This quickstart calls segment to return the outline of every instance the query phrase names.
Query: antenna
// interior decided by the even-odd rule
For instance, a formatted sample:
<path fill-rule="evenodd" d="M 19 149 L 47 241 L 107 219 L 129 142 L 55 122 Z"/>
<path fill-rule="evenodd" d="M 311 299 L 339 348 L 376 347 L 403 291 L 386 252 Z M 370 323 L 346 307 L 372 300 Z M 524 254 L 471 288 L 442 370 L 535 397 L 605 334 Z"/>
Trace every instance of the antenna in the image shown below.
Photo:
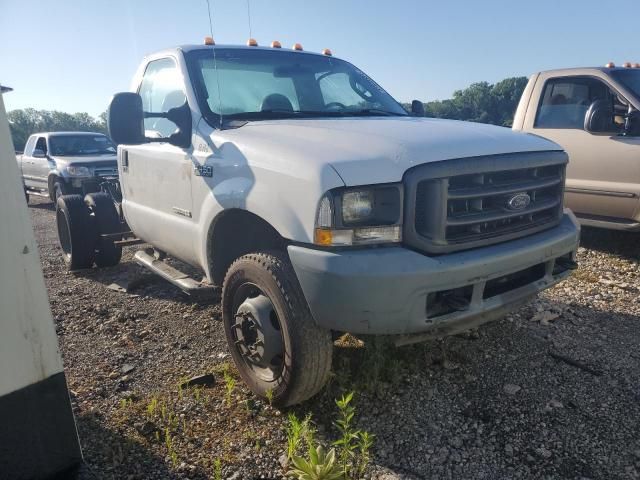
<path fill-rule="evenodd" d="M 217 68 L 216 47 L 212 46 L 213 57 L 214 63 L 214 69 L 216 73 L 216 80 L 219 105 L 220 128 L 222 128 L 223 121 L 222 110 L 222 100 L 221 96 L 220 87 L 219 76 Z M 207 4 L 208 13 L 210 28 L 210 34 L 213 39 L 213 29 L 211 11 L 210 0 L 206 0 Z"/>
<path fill-rule="evenodd" d="M 250 6 L 250 0 L 246 0 L 247 8 L 248 23 L 249 29 L 249 38 L 253 38 L 252 35 L 251 17 Z"/>
<path fill-rule="evenodd" d="M 211 14 L 210 1 L 208 0 L 206 0 L 207 2 L 208 15 L 210 28 L 210 32 L 212 39 L 213 37 L 213 33 L 212 18 Z"/>

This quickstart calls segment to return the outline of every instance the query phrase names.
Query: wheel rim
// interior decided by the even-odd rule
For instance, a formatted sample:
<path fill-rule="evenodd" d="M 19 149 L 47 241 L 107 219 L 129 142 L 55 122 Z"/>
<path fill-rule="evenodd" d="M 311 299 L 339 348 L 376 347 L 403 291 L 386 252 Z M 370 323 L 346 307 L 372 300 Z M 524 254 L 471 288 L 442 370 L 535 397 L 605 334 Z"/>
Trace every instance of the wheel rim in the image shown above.
<path fill-rule="evenodd" d="M 58 210 L 57 215 L 57 223 L 58 235 L 61 247 L 67 259 L 71 258 L 71 238 L 70 234 L 69 227 L 66 216 L 62 210 Z"/>
<path fill-rule="evenodd" d="M 281 328 L 281 324 L 276 311 L 270 299 L 262 290 L 252 283 L 245 283 L 238 288 L 234 296 L 234 316 L 232 320 L 231 331 L 233 339 L 233 347 L 239 354 L 245 366 L 255 375 L 263 381 L 272 382 L 280 378 L 282 373 L 285 355 L 285 348 Z"/>

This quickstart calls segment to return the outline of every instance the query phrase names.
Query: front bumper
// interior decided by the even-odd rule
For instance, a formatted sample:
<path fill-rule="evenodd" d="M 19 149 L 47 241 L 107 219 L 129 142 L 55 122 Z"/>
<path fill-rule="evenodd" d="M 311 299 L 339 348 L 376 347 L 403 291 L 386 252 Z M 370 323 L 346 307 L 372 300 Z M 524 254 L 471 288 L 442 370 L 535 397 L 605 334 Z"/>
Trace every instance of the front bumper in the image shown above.
<path fill-rule="evenodd" d="M 561 223 L 554 228 L 512 241 L 477 249 L 432 257 L 398 246 L 385 248 L 332 252 L 289 245 L 288 253 L 315 321 L 320 326 L 336 331 L 360 334 L 387 334 L 402 335 L 428 333 L 432 336 L 450 335 L 500 317 L 524 303 L 539 292 L 553 285 L 569 275 L 569 271 L 556 267 L 556 259 L 561 257 L 574 259 L 579 242 L 580 228 L 575 216 L 566 209 Z M 428 300 L 433 303 L 435 295 L 454 290 L 468 292 L 469 302 L 465 309 L 427 316 Z M 530 282 L 522 284 L 522 277 L 517 282 L 511 274 L 537 269 L 542 273 Z M 516 287 L 509 290 L 510 282 Z"/>

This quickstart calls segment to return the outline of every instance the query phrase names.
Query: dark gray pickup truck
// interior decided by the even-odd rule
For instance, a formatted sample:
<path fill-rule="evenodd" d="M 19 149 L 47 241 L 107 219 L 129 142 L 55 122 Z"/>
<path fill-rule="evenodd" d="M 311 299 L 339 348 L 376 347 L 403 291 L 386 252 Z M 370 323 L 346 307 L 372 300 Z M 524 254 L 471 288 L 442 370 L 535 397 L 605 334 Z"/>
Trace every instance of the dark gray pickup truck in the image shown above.
<path fill-rule="evenodd" d="M 27 202 L 30 195 L 45 196 L 56 202 L 58 197 L 65 194 L 80 193 L 84 194 L 100 190 L 99 185 L 103 179 L 117 177 L 118 173 L 115 147 L 108 137 L 102 134 L 89 132 L 46 132 L 31 135 L 26 143 L 23 155 L 16 156 L 21 171 Z"/>

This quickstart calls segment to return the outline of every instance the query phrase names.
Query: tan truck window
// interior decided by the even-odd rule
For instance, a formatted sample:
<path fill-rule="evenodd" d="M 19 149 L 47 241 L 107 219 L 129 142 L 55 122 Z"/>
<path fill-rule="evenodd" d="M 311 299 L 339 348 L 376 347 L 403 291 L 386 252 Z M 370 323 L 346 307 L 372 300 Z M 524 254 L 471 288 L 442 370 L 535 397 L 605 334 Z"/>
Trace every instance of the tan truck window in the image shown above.
<path fill-rule="evenodd" d="M 613 102 L 613 97 L 608 87 L 600 81 L 592 78 L 564 78 L 547 81 L 535 123 L 535 128 L 548 128 L 583 129 L 585 115 L 592 102 L 598 99 L 609 99 Z"/>

